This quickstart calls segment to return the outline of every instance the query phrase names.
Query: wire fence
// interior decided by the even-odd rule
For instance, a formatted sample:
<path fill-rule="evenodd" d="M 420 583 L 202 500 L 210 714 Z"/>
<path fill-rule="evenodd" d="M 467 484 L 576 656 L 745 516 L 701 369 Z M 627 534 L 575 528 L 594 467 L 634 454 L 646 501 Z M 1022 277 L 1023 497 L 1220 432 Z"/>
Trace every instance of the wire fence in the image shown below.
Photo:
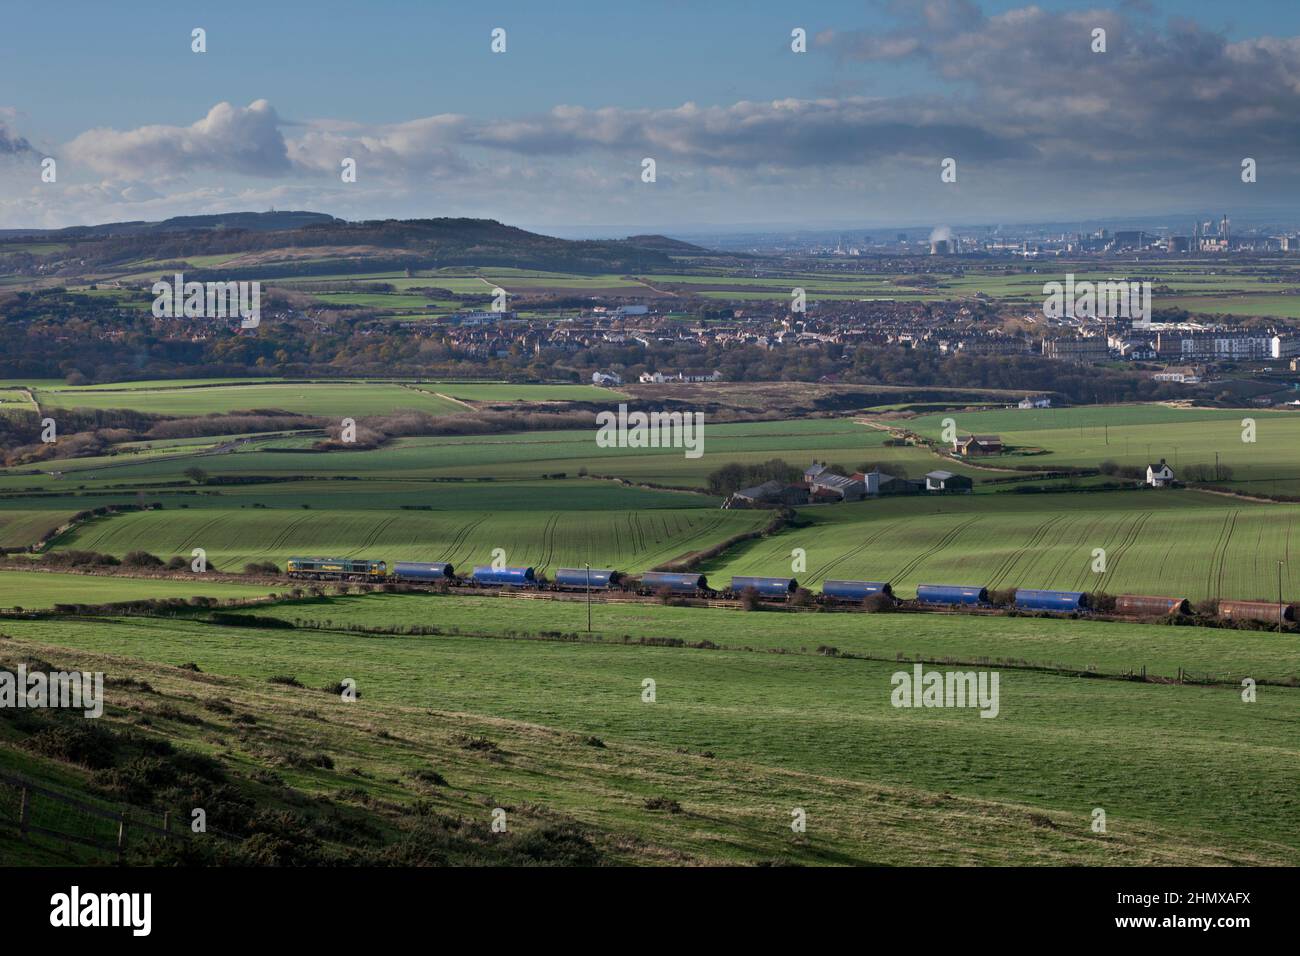
<path fill-rule="evenodd" d="M 35 783 L 20 776 L 0 772 L 0 828 L 15 831 L 22 842 L 52 841 L 64 849 L 74 851 L 73 856 L 122 862 L 132 841 L 153 838 L 182 839 L 190 836 L 188 829 L 172 829 L 170 813 L 149 813 L 134 809 L 113 810 Z"/>

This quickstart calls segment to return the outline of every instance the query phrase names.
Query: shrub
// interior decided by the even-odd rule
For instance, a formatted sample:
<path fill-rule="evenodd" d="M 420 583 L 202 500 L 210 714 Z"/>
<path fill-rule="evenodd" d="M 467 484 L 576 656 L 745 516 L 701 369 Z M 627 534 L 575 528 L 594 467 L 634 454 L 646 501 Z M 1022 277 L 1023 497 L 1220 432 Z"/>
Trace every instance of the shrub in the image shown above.
<path fill-rule="evenodd" d="M 144 568 L 147 567 L 161 567 L 164 563 L 160 558 L 148 552 L 140 550 L 136 550 L 127 553 L 122 559 L 122 565 L 128 567 Z"/>
<path fill-rule="evenodd" d="M 447 780 L 439 773 L 430 769 L 421 768 L 405 772 L 406 776 L 417 781 L 417 782 L 431 786 L 443 787 L 448 786 Z"/>
<path fill-rule="evenodd" d="M 861 602 L 863 610 L 870 612 L 880 612 L 889 611 L 894 608 L 894 601 L 890 596 L 883 593 L 877 593 L 866 596 Z"/>
<path fill-rule="evenodd" d="M 1090 602 L 1093 609 L 1102 612 L 1110 612 L 1115 610 L 1116 604 L 1116 597 L 1105 592 L 1093 592 L 1090 596 Z"/>
<path fill-rule="evenodd" d="M 658 811 L 664 811 L 674 815 L 682 812 L 682 808 L 679 802 L 673 799 L 662 796 L 647 798 L 644 802 L 644 806 L 647 810 Z"/>

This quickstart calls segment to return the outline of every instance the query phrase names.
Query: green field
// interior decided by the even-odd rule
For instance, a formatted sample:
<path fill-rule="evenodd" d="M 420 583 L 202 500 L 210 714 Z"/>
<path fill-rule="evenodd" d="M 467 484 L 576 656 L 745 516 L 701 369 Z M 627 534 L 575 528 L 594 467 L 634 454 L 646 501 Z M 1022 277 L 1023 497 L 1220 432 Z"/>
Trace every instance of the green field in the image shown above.
<path fill-rule="evenodd" d="M 193 623 L 137 620 L 86 626 L 73 621 L 6 622 L 15 639 L 162 664 L 196 663 L 203 672 L 254 681 L 292 673 L 310 688 L 350 676 L 364 695 L 358 707 L 415 707 L 438 714 L 481 715 L 561 733 L 598 735 L 611 750 L 626 747 L 703 753 L 736 771 L 729 799 L 745 817 L 772 806 L 772 796 L 747 785 L 751 773 L 813 775 L 873 787 L 905 787 L 951 798 L 1014 803 L 1039 808 L 1069 833 L 1086 834 L 1092 808 L 1106 808 L 1109 832 L 1120 838 L 1152 826 L 1177 835 L 1171 841 L 1233 848 L 1232 861 L 1288 862 L 1300 847 L 1293 784 L 1300 767 L 1294 732 L 1300 723 L 1300 691 L 1266 686 L 1255 704 L 1243 704 L 1236 689 L 1103 680 L 1001 668 L 998 718 L 982 720 L 976 710 L 895 709 L 890 703 L 892 673 L 907 665 L 829 656 L 511 639 L 445 635 L 374 637 L 324 630 L 248 630 Z M 611 811 L 587 788 L 548 773 L 528 785 L 532 792 L 594 822 Z M 921 859 L 890 831 L 870 834 L 875 859 L 932 863 L 961 858 L 970 835 L 950 839 L 950 853 Z M 932 615 L 911 625 L 911 642 L 920 652 L 951 619 Z M 685 779 L 658 784 L 692 813 L 695 788 Z M 702 637 L 711 633 L 706 615 L 698 623 L 664 622 L 661 631 Z M 530 602 L 511 602 L 521 608 L 510 631 L 528 631 Z M 1029 863 L 1033 851 L 1018 842 L 1005 850 L 1008 857 Z M 863 859 L 862 836 L 848 846 L 845 862 Z M 642 702 L 642 681 L 656 681 L 656 702 Z M 473 769 L 452 764 L 447 776 L 463 777 Z M 810 818 L 833 811 L 818 801 Z"/>
<path fill-rule="evenodd" d="M 705 638 L 724 648 L 814 654 L 824 647 L 881 660 L 988 661 L 1117 676 L 1146 671 L 1152 676 L 1173 677 L 1181 670 L 1197 676 L 1235 682 L 1244 677 L 1277 682 L 1300 681 L 1300 638 L 1267 633 L 1053 618 L 901 613 L 875 614 L 769 610 L 749 613 L 721 609 L 604 602 L 598 593 L 593 600 L 591 637 L 609 642 L 650 639 L 673 633 L 688 641 Z M 449 595 L 351 595 L 238 610 L 233 613 L 333 628 L 402 629 L 435 626 L 448 634 L 586 634 L 586 601 L 525 600 L 453 593 Z"/>
<path fill-rule="evenodd" d="M 503 513 L 460 511 L 451 512 L 258 509 L 159 511 L 129 513 L 96 520 L 60 538 L 58 548 L 96 551 L 119 556 L 141 548 L 165 557 L 203 547 L 213 568 L 238 571 L 247 561 L 283 561 L 293 555 L 352 556 L 391 561 L 448 561 L 460 567 L 491 563 L 494 549 L 504 549 L 506 564 L 533 566 L 539 571 L 584 564 L 643 570 L 696 550 L 702 550 L 731 535 L 760 528 L 772 517 L 768 513 L 701 509 L 604 512 L 515 511 Z"/>
<path fill-rule="evenodd" d="M 44 510 L 34 510 L 0 508 L 0 547 L 13 548 L 25 547 L 41 539 L 46 533 L 59 527 L 80 509 L 76 507 L 69 508 L 66 504 L 61 507 Z"/>
<path fill-rule="evenodd" d="M 270 380 L 217 379 L 139 382 L 108 385 L 70 386 L 44 382 L 33 392 L 42 409 L 73 408 L 103 409 L 122 408 L 163 415 L 200 415 L 257 409 L 276 409 L 308 415 L 359 417 L 389 414 L 399 409 L 415 409 L 435 414 L 465 412 L 463 401 L 500 402 L 559 402 L 574 401 L 607 402 L 623 397 L 617 392 L 588 385 L 520 385 L 503 383 L 338 381 L 293 383 Z M 0 388 L 0 410 L 8 405 L 32 409 L 18 390 Z"/>
<path fill-rule="evenodd" d="M 602 448 L 597 445 L 594 413 L 592 429 L 464 436 L 403 438 L 376 449 L 325 454 L 266 450 L 307 448 L 316 440 L 310 437 L 258 439 L 221 458 L 196 462 L 136 462 L 120 459 L 84 459 L 59 462 L 66 482 L 106 476 L 106 468 L 111 468 L 113 483 L 144 481 L 177 474 L 191 464 L 226 475 L 305 476 L 346 476 L 398 478 L 456 477 L 461 478 L 535 479 L 544 474 L 576 475 L 584 468 L 593 475 L 608 475 L 673 487 L 705 487 L 707 474 L 730 462 L 760 463 L 778 457 L 802 468 L 814 459 L 838 462 L 850 470 L 867 461 L 880 462 L 914 477 L 940 466 L 977 475 L 979 471 L 949 464 L 922 447 L 884 447 L 888 433 L 843 419 L 705 425 L 702 456 L 688 459 L 681 448 Z M 0 473 L 0 487 L 31 487 L 32 479 Z"/>
<path fill-rule="evenodd" d="M 38 390 L 34 395 L 43 409 L 68 408 L 126 408 L 162 415 L 201 415 L 258 409 L 274 409 L 303 414 L 333 417 L 356 417 L 385 414 L 407 407 L 439 415 L 464 410 L 455 403 L 427 392 L 395 384 L 363 383 L 284 383 L 280 384 L 249 384 L 172 388 L 127 388 L 117 391 L 101 388 L 68 387 Z"/>
<path fill-rule="evenodd" d="M 1180 408 L 1153 404 L 1036 410 L 1005 410 L 927 415 L 901 424 L 933 440 L 940 440 L 944 419 L 952 418 L 958 433 L 999 434 L 1007 447 L 1043 450 L 1030 456 L 1011 454 L 977 459 L 979 464 L 991 467 L 1094 468 L 1107 460 L 1145 470 L 1146 465 L 1165 458 L 1177 473 L 1187 465 L 1215 466 L 1216 459 L 1231 470 L 1231 478 L 1217 483 L 1249 492 L 1300 494 L 1300 413 L 1237 409 Z M 1245 418 L 1255 422 L 1253 441 L 1243 441 Z"/>
<path fill-rule="evenodd" d="M 112 575 L 97 575 L 32 571 L 0 570 L 0 607 L 35 609 L 50 608 L 57 604 L 97 604 L 123 602 L 151 598 L 186 598 L 201 596 L 223 599 L 259 597 L 272 592 L 273 588 L 235 583 L 206 581 L 196 574 L 193 581 L 183 580 L 134 578 Z"/>
<path fill-rule="evenodd" d="M 917 584 L 949 584 L 1004 588 L 1019 587 L 1168 595 L 1196 600 L 1209 598 L 1276 599 L 1279 562 L 1283 562 L 1284 598 L 1300 601 L 1300 561 L 1292 560 L 1292 540 L 1300 549 L 1300 506 L 1257 503 L 1190 491 L 1152 490 L 1135 492 L 899 498 L 801 509 L 806 526 L 788 528 L 761 541 L 744 543 L 705 565 L 704 571 L 724 583 L 733 574 L 791 575 L 791 552 L 798 547 L 807 552 L 807 572 L 793 575 L 809 587 L 819 587 L 827 578 L 890 581 L 902 594 L 910 596 Z M 1105 573 L 1093 571 L 1094 549 L 1105 550 Z"/>

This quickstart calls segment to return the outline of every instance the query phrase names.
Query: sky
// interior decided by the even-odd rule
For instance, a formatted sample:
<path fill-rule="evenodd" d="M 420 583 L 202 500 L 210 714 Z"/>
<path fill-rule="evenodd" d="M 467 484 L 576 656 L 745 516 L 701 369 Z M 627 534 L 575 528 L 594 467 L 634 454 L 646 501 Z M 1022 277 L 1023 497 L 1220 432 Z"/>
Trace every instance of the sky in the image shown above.
<path fill-rule="evenodd" d="M 1084 220 L 1198 214 L 1300 219 L 1300 4 L 1290 0 L 1128 0 L 1111 4 L 990 0 L 869 0 L 796 3 L 765 0 L 558 0 L 509 3 L 403 0 L 214 2 L 62 0 L 57 5 L 9 4 L 0 9 L 0 228 L 49 227 L 243 210 L 310 209 L 348 218 L 485 217 L 556 234 L 701 231 Z M 1256 182 L 1242 182 L 1242 161 L 1255 159 Z M 792 50 L 794 29 L 806 32 L 806 53 Z M 205 30 L 206 52 L 192 50 L 195 28 Z M 345 159 L 356 161 L 355 183 L 342 180 Z M 955 182 L 941 178 L 945 158 L 954 160 Z M 504 30 L 505 52 L 492 50 L 495 29 Z M 41 178 L 45 159 L 54 159 L 54 182 Z M 1105 52 L 1093 50 L 1097 29 L 1105 30 Z M 654 182 L 645 181 L 645 159 L 654 160 Z"/>

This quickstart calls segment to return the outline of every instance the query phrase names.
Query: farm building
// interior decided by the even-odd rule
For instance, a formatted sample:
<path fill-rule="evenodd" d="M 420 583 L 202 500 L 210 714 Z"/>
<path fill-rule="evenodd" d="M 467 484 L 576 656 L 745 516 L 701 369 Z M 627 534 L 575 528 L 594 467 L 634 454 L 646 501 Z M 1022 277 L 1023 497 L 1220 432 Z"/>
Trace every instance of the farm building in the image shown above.
<path fill-rule="evenodd" d="M 855 472 L 851 477 L 858 481 L 862 482 L 866 496 L 871 497 L 882 495 L 917 493 L 924 490 L 924 482 L 911 480 L 891 475 L 877 470 L 869 472 Z"/>
<path fill-rule="evenodd" d="M 1051 407 L 1051 399 L 1047 396 L 1027 396 L 1018 403 L 1018 408 L 1023 409 L 1046 408 Z"/>
<path fill-rule="evenodd" d="M 958 454 L 965 456 L 1000 454 L 1003 450 L 1003 444 L 999 436 L 993 435 L 970 435 L 953 440 L 954 451 Z"/>
<path fill-rule="evenodd" d="M 1149 464 L 1146 473 L 1146 483 L 1153 487 L 1165 487 L 1174 483 L 1174 472 L 1162 458 L 1158 464 Z"/>
<path fill-rule="evenodd" d="M 828 472 L 828 466 L 824 463 L 813 461 L 811 465 L 804 471 L 803 480 L 810 484 L 818 477 Z"/>
<path fill-rule="evenodd" d="M 865 484 L 859 480 L 825 471 L 809 482 L 812 493 L 819 497 L 832 498 L 844 501 L 858 501 L 863 499 L 867 493 Z"/>
<path fill-rule="evenodd" d="M 937 470 L 926 474 L 925 479 L 925 487 L 927 492 L 957 492 L 970 493 L 973 489 L 973 480 L 968 477 L 941 470 Z"/>
<path fill-rule="evenodd" d="M 797 484 L 788 485 L 775 480 L 770 480 L 757 486 L 738 490 L 724 501 L 723 508 L 742 508 L 783 505 L 800 505 L 807 504 L 809 500 L 809 489 L 803 485 Z"/>
<path fill-rule="evenodd" d="M 622 378 L 618 374 L 597 371 L 592 373 L 592 381 L 594 385 L 601 386 L 617 386 L 622 384 Z"/>

